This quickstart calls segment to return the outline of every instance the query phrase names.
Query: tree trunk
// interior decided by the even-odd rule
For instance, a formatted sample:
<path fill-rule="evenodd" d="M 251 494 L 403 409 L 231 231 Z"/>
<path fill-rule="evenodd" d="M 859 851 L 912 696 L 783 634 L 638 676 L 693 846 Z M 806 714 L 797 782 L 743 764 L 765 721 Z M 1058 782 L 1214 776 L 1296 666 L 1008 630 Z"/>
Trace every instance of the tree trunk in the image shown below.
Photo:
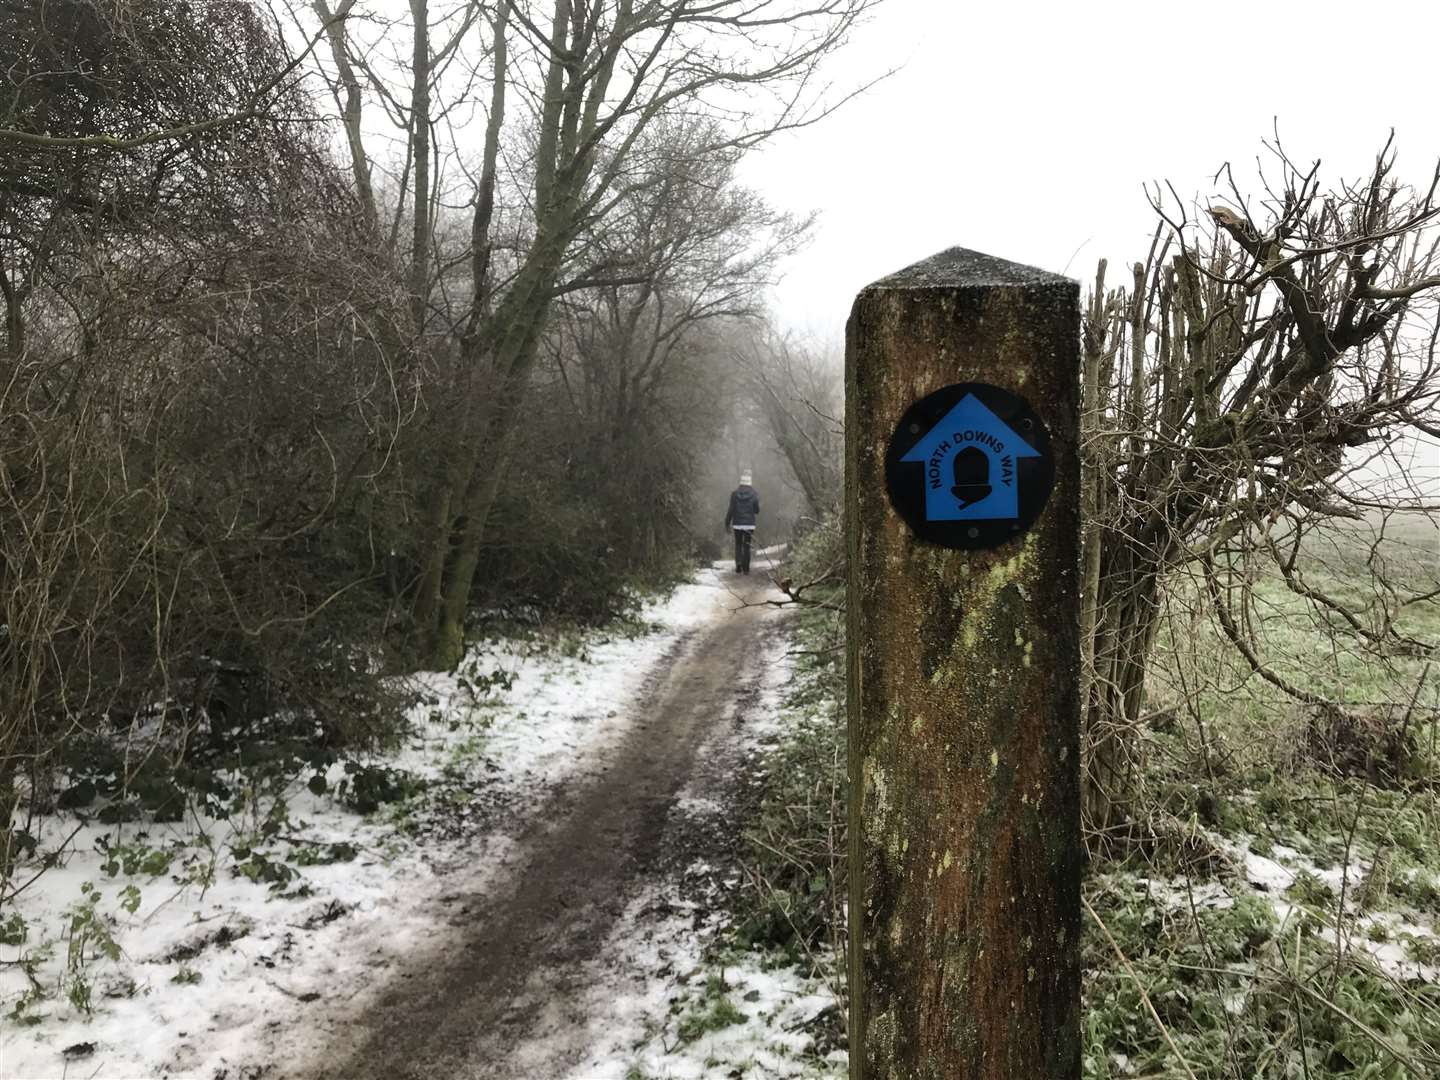
<path fill-rule="evenodd" d="M 1106 479 L 1099 443 L 1101 426 L 1100 383 L 1106 329 L 1104 280 L 1107 262 L 1101 259 L 1082 335 L 1083 353 L 1080 451 L 1082 471 L 1081 500 L 1082 524 L 1082 555 L 1080 629 L 1081 659 L 1081 701 L 1088 702 L 1095 669 L 1095 649 L 1101 558 L 1101 510 Z"/>
<path fill-rule="evenodd" d="M 0 767 L 0 881 L 8 881 L 11 874 L 15 843 L 13 813 L 17 802 L 15 791 L 13 767 L 8 766 Z"/>
<path fill-rule="evenodd" d="M 430 498 L 429 512 L 426 517 L 427 534 L 424 540 L 425 554 L 413 604 L 414 623 L 423 635 L 432 635 L 443 592 L 444 572 L 451 531 L 451 507 L 454 488 L 447 477 L 438 483 Z"/>
<path fill-rule="evenodd" d="M 508 432 L 501 436 L 495 454 L 473 478 L 466 502 L 465 524 L 458 536 L 449 567 L 433 634 L 431 653 L 432 666 L 444 669 L 454 668 L 464 656 L 464 620 L 490 515 L 508 467 L 510 452 L 519 425 L 512 423 Z"/>
<path fill-rule="evenodd" d="M 1142 715 L 1149 656 L 1159 624 L 1160 561 L 1154 551 L 1137 540 L 1107 537 L 1097 595 L 1093 649 L 1094 667 L 1085 702 L 1086 761 L 1083 806 L 1088 829 L 1103 834 L 1124 822 L 1135 762 L 1133 732 Z"/>
<path fill-rule="evenodd" d="M 499 390 L 487 404 L 488 416 L 473 440 L 458 479 L 439 496 L 450 501 L 444 530 L 445 567 L 434 608 L 417 608 L 418 628 L 428 633 L 427 649 L 432 667 L 452 669 L 463 656 L 463 624 L 488 520 L 504 479 L 521 422 L 530 376 L 539 351 L 540 328 L 544 325 L 568 236 L 558 238 L 537 240 L 539 255 L 520 275 L 495 314 L 495 325 L 500 329 L 494 364 L 501 374 Z M 465 522 L 451 543 L 455 509 Z M 454 501 L 463 490 L 463 498 L 457 508 Z"/>
<path fill-rule="evenodd" d="M 428 19 L 428 0 L 410 0 L 414 29 L 412 65 L 411 140 L 414 162 L 412 262 L 410 283 L 412 310 L 416 334 L 422 336 L 426 320 L 430 274 L 430 88 L 430 69 Z"/>
<path fill-rule="evenodd" d="M 338 101 L 342 89 L 344 94 L 341 116 L 348 147 L 352 173 L 367 233 L 377 235 L 379 218 L 375 199 L 370 162 L 363 141 L 363 94 L 358 77 L 350 61 L 344 20 L 353 9 L 355 0 L 342 0 L 337 12 L 332 13 L 325 0 L 313 0 L 313 6 L 325 29 L 335 66 L 338 85 L 335 89 Z"/>

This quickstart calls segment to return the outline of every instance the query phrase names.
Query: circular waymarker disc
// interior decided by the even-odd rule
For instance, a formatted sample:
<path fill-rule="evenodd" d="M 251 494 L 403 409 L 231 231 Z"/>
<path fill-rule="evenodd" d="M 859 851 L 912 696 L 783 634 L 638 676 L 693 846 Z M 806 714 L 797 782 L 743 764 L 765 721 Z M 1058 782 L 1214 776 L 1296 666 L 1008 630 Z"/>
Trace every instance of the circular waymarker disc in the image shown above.
<path fill-rule="evenodd" d="M 1026 531 L 1042 511 L 1054 482 L 1054 462 L 1049 436 L 1041 420 L 1024 399 L 1004 389 L 986 383 L 960 383 L 947 386 L 916 401 L 904 413 L 890 441 L 886 456 L 886 484 L 891 504 L 919 538 L 938 545 L 958 549 L 981 549 L 1001 545 Z"/>

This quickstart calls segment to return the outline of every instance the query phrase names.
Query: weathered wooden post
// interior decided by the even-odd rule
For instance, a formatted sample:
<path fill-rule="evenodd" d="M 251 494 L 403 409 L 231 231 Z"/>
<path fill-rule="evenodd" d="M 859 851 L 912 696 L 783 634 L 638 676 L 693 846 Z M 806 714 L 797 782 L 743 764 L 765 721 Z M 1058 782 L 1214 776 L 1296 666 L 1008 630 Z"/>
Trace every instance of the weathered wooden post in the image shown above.
<path fill-rule="evenodd" d="M 1080 836 L 1078 675 L 1079 407 L 1078 284 L 1068 279 L 956 247 L 877 282 L 858 294 L 847 329 L 847 511 L 849 532 L 850 1080 L 1069 1080 L 1080 1077 Z"/>

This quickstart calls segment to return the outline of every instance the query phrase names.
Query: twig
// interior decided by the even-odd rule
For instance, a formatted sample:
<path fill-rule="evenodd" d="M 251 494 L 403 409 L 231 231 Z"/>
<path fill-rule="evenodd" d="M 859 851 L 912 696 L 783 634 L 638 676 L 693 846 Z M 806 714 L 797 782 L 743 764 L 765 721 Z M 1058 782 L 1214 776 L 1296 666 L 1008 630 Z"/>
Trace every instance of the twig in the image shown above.
<path fill-rule="evenodd" d="M 1195 1075 L 1173 1040 L 1166 1026 L 1158 1015 L 1143 984 L 1127 958 L 1103 921 L 1088 900 L 1082 896 L 1082 903 L 1087 911 L 1097 924 L 1137 988 L 1144 1003 L 1167 1044 L 1175 1055 L 1189 1080 L 1196 1080 Z"/>

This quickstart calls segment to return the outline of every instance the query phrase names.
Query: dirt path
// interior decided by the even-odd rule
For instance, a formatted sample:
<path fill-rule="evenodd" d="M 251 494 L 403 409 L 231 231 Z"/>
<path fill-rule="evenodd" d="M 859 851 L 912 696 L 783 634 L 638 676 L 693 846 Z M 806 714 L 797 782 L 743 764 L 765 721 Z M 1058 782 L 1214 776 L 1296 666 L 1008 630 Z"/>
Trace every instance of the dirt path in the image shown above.
<path fill-rule="evenodd" d="M 587 1048 L 586 1005 L 602 987 L 607 958 L 598 955 L 616 921 L 663 859 L 666 820 L 681 789 L 713 791 L 733 765 L 738 743 L 733 733 L 762 679 L 764 650 L 781 626 L 774 608 L 752 607 L 731 613 L 718 609 L 714 619 L 679 639 L 653 669 L 633 710 L 630 730 L 571 787 L 538 806 L 518 837 L 521 855 L 507 880 L 482 897 L 454 897 L 454 934 L 440 936 L 444 943 L 393 975 L 369 1014 L 332 1032 L 326 1068 L 301 1074 L 313 1080 L 404 1078 L 480 1078 L 557 1080 L 578 1064 Z M 767 594 L 764 577 L 736 578 L 726 573 L 722 579 L 742 597 L 755 600 Z"/>

